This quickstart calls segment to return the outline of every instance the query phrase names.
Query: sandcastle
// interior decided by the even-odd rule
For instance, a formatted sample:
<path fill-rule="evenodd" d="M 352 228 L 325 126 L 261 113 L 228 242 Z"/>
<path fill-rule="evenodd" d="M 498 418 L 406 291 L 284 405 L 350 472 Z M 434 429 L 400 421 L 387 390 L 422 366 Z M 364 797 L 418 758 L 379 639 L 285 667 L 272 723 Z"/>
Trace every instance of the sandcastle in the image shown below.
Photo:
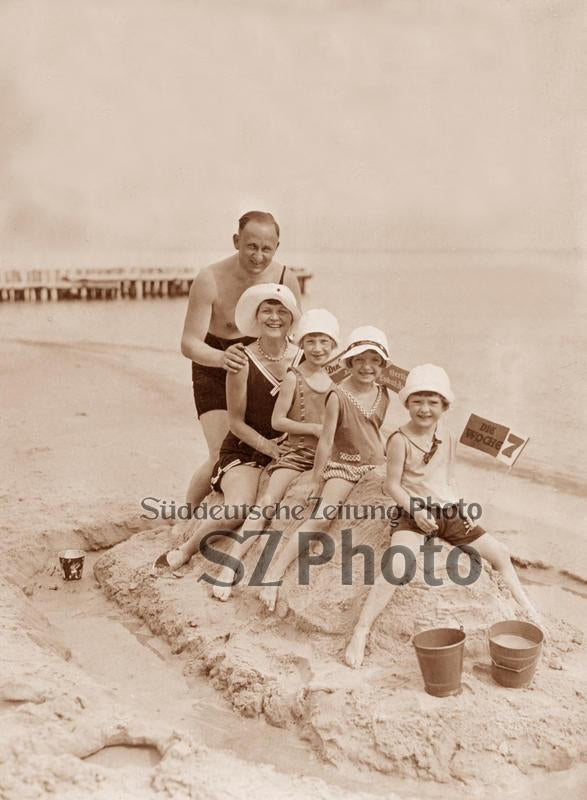
<path fill-rule="evenodd" d="M 310 586 L 299 586 L 295 563 L 285 576 L 276 615 L 266 614 L 253 587 L 237 586 L 229 603 L 221 604 L 210 597 L 210 584 L 198 579 L 204 572 L 214 576 L 219 569 L 199 556 L 181 570 L 182 577 L 152 578 L 149 567 L 156 555 L 180 542 L 181 525 L 144 532 L 113 548 L 96 563 L 95 574 L 105 591 L 121 605 L 146 621 L 153 631 L 166 637 L 177 651 L 186 654 L 188 670 L 205 672 L 214 686 L 229 697 L 236 711 L 247 716 L 263 715 L 271 725 L 294 728 L 324 758 L 344 770 L 358 767 L 442 782 L 494 782 L 497 774 L 503 782 L 541 768 L 559 771 L 587 758 L 586 720 L 577 698 L 584 699 L 586 687 L 561 671 L 548 668 L 552 658 L 577 647 L 580 637 L 569 625 L 550 619 L 548 644 L 531 689 L 518 691 L 498 687 L 490 678 L 486 631 L 492 623 L 521 615 L 514 601 L 487 566 L 471 586 L 454 585 L 446 576 L 447 547 L 435 557 L 435 575 L 443 584 L 430 588 L 420 578 L 399 589 L 372 629 L 363 668 L 354 671 L 343 664 L 343 652 L 368 588 L 363 585 L 363 556 L 353 558 L 353 585 L 342 585 L 339 551 L 329 563 L 311 569 Z M 467 637 L 461 695 L 440 699 L 425 694 L 410 638 L 416 631 L 435 626 L 464 627 Z M 379 519 L 347 520 L 334 520 L 331 532 L 337 538 L 343 528 L 351 528 L 354 545 L 367 542 L 375 549 L 375 569 L 389 543 L 389 524 Z M 380 501 L 381 475 L 376 472 L 364 479 L 348 498 L 351 504 L 377 505 Z M 304 495 L 304 483 L 295 483 L 284 500 L 296 504 Z M 260 550 L 256 544 L 247 555 L 248 573 Z M 285 536 L 296 522 L 284 524 Z"/>

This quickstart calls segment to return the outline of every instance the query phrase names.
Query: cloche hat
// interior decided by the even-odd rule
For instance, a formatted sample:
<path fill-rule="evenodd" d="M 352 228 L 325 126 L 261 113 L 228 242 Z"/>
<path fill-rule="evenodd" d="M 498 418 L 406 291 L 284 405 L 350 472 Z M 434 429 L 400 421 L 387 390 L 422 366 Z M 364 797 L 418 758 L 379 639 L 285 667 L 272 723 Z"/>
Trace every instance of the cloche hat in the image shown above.
<path fill-rule="evenodd" d="M 267 300 L 278 300 L 292 315 L 294 323 L 300 318 L 300 312 L 293 293 L 286 285 L 272 283 L 254 285 L 245 290 L 239 299 L 235 309 L 235 322 L 241 333 L 247 336 L 260 336 L 261 329 L 257 319 L 257 312 L 261 303 Z"/>
<path fill-rule="evenodd" d="M 390 363 L 388 341 L 384 332 L 373 326 L 368 325 L 355 328 L 348 337 L 348 341 L 347 348 L 342 355 L 341 360 L 348 367 L 348 360 L 353 357 L 369 350 L 373 350 L 383 359 L 385 364 Z"/>
<path fill-rule="evenodd" d="M 297 325 L 294 340 L 299 345 L 304 336 L 312 333 L 317 334 L 321 333 L 329 336 L 334 342 L 337 347 L 340 339 L 339 325 L 335 316 L 327 310 L 322 308 L 307 310 L 301 317 Z"/>
<path fill-rule="evenodd" d="M 425 364 L 414 367 L 409 373 L 404 386 L 399 392 L 398 396 L 401 402 L 405 405 L 410 395 L 420 392 L 433 392 L 438 394 L 444 398 L 449 404 L 454 402 L 454 396 L 450 384 L 450 380 L 445 370 L 441 367 L 431 364 Z"/>

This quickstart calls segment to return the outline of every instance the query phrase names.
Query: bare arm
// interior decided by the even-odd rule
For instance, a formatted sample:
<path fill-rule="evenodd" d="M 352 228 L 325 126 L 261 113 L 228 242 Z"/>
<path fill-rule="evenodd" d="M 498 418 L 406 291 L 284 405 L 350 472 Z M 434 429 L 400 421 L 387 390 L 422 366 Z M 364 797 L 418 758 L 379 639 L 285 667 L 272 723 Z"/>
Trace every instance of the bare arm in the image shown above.
<path fill-rule="evenodd" d="M 315 486 L 320 482 L 322 473 L 331 454 L 339 415 L 339 401 L 337 396 L 334 392 L 329 395 L 326 403 L 325 416 L 321 435 L 317 446 L 312 474 L 312 485 Z"/>
<path fill-rule="evenodd" d="M 217 367 L 222 367 L 222 353 L 203 342 L 208 330 L 212 313 L 212 307 L 215 297 L 215 287 L 213 276 L 205 269 L 199 273 L 194 280 L 191 287 L 182 336 L 181 347 L 182 354 L 191 360 L 206 366 Z"/>
<path fill-rule="evenodd" d="M 301 310 L 302 306 L 300 285 L 298 280 L 294 273 L 290 269 L 286 269 L 284 279 L 284 283 L 294 294 L 299 309 Z"/>
<path fill-rule="evenodd" d="M 402 418 L 400 415 L 401 411 L 405 411 L 402 406 L 400 412 L 400 405 L 396 394 L 388 390 L 389 402 L 382 425 L 380 430 L 384 440 L 387 440 L 390 434 L 395 430 L 397 430 Z"/>
<path fill-rule="evenodd" d="M 451 432 L 447 434 L 450 438 L 450 452 L 451 456 L 449 462 L 448 470 L 449 476 L 449 484 L 453 490 L 456 496 L 459 496 L 459 491 L 456 470 L 456 462 L 457 442 L 455 434 Z"/>
<path fill-rule="evenodd" d="M 208 330 L 212 314 L 212 306 L 215 299 L 216 289 L 214 278 L 208 270 L 203 270 L 196 277 L 191 286 L 181 342 L 181 351 L 184 356 L 197 363 L 205 366 L 223 368 L 232 372 L 238 371 L 244 364 L 246 359 L 242 351 L 243 347 L 240 343 L 231 346 L 224 351 L 209 346 L 204 340 Z"/>
<path fill-rule="evenodd" d="M 389 442 L 387 448 L 387 459 L 386 476 L 383 487 L 384 494 L 391 496 L 400 507 L 409 512 L 411 508 L 411 497 L 407 491 L 401 486 L 401 481 L 405 460 L 405 446 L 400 433 L 392 437 Z"/>
<path fill-rule="evenodd" d="M 245 422 L 245 417 L 247 402 L 248 361 L 247 365 L 238 372 L 234 373 L 228 372 L 226 379 L 226 390 L 229 427 L 233 434 L 241 440 L 255 449 L 273 458 L 278 456 L 278 445 L 273 441 L 265 438 Z"/>
<path fill-rule="evenodd" d="M 414 505 L 410 494 L 400 485 L 405 463 L 405 445 L 400 434 L 392 437 L 388 443 L 387 454 L 387 465 L 386 476 L 383 488 L 384 494 L 390 495 L 401 508 L 413 517 L 419 527 L 423 532 L 428 533 L 435 531 L 438 527 L 435 521 L 421 505 Z"/>
<path fill-rule="evenodd" d="M 314 423 L 302 422 L 289 419 L 288 414 L 291 408 L 297 383 L 295 374 L 289 370 L 286 375 L 281 384 L 280 391 L 273 411 L 271 424 L 274 429 L 290 434 L 312 435 L 318 438 L 321 431 L 321 425 Z"/>

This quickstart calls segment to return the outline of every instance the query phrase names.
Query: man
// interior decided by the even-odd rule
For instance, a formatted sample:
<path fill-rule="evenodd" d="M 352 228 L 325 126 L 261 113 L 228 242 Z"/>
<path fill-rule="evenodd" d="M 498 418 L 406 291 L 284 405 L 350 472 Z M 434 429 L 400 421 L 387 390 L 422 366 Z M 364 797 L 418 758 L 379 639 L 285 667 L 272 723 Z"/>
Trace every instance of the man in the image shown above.
<path fill-rule="evenodd" d="M 250 211 L 239 218 L 238 231 L 233 237 L 236 254 L 202 269 L 194 280 L 190 292 L 181 345 L 182 354 L 191 360 L 195 404 L 207 443 L 209 454 L 208 460 L 196 470 L 191 480 L 187 494 L 187 502 L 198 505 L 210 490 L 210 479 L 221 444 L 228 431 L 225 385 L 226 371 L 237 372 L 245 365 L 244 346 L 254 340 L 240 335 L 235 323 L 234 314 L 236 305 L 243 292 L 252 285 L 263 283 L 282 283 L 291 288 L 300 306 L 300 289 L 295 275 L 273 259 L 279 245 L 279 227 L 273 216 L 268 212 Z"/>

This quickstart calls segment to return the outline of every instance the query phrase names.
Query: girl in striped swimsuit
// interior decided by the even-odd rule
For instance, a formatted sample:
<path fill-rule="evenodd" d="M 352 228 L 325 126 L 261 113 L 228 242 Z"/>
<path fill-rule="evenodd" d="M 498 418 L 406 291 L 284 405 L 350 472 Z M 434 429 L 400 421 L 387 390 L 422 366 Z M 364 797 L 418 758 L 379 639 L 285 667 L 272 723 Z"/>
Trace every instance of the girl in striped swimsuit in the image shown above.
<path fill-rule="evenodd" d="M 326 402 L 326 411 L 322 433 L 317 447 L 308 499 L 317 499 L 319 483 L 324 480 L 317 512 L 312 514 L 312 532 L 327 532 L 332 520 L 322 515 L 321 509 L 337 506 L 345 501 L 355 484 L 367 473 L 385 461 L 384 447 L 380 433 L 389 403 L 388 390 L 376 382 L 389 361 L 387 338 L 383 332 L 372 326 L 362 326 L 351 333 L 348 346 L 340 361 L 351 370 L 350 374 L 329 392 Z M 280 581 L 287 568 L 299 553 L 299 532 L 309 524 L 305 522 L 294 532 L 265 577 L 265 583 Z M 271 612 L 275 609 L 278 592 L 278 586 L 264 586 L 259 596 Z"/>

